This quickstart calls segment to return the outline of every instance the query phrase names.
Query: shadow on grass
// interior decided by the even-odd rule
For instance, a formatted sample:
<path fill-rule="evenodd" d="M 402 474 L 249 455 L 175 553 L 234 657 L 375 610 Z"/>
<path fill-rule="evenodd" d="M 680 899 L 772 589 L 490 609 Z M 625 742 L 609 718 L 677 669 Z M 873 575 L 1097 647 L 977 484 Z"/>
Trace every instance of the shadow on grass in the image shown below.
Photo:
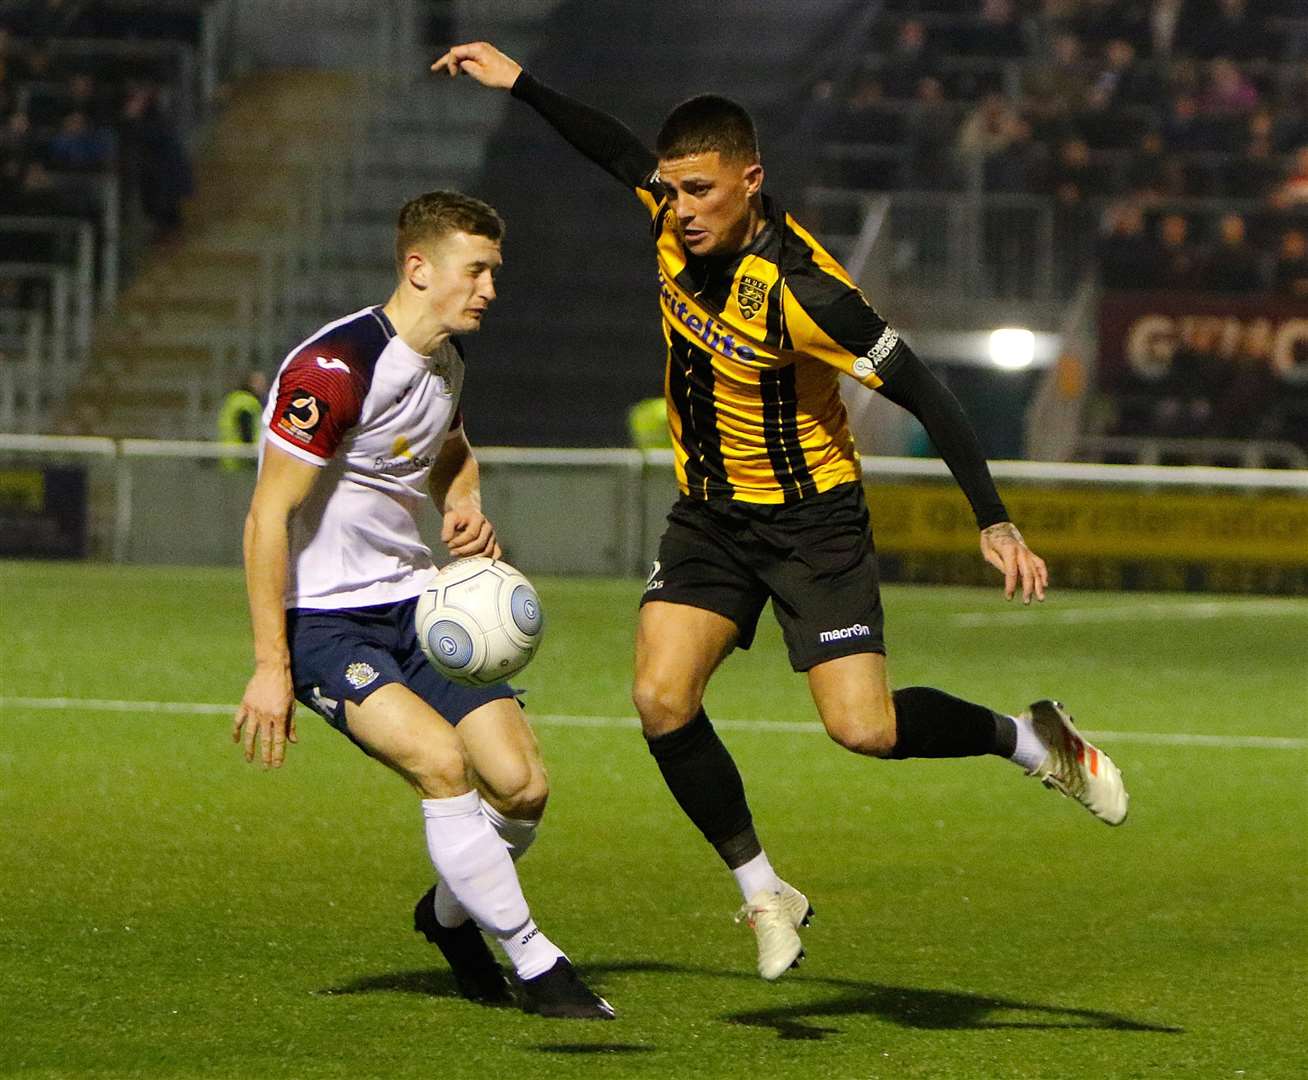
<path fill-rule="evenodd" d="M 1181 1035 L 1183 1028 L 1140 1021 L 1106 1011 L 1058 1006 L 969 992 L 898 987 L 862 981 L 796 974 L 787 976 L 782 986 L 796 990 L 835 989 L 837 995 L 770 1008 L 727 1013 L 719 1018 L 730 1024 L 775 1030 L 781 1039 L 818 1040 L 841 1033 L 839 1028 L 821 1025 L 820 1020 L 854 1016 L 874 1016 L 902 1027 L 933 1030 L 1104 1030 Z M 327 995 L 391 992 L 458 998 L 458 992 L 449 971 L 426 969 L 369 975 L 319 992 Z M 635 961 L 586 964 L 583 973 L 602 987 L 605 974 L 653 974 L 686 975 L 758 983 L 755 974 L 660 963 Z M 572 1044 L 544 1045 L 538 1049 L 561 1053 L 645 1052 L 650 1047 L 622 1044 Z"/>

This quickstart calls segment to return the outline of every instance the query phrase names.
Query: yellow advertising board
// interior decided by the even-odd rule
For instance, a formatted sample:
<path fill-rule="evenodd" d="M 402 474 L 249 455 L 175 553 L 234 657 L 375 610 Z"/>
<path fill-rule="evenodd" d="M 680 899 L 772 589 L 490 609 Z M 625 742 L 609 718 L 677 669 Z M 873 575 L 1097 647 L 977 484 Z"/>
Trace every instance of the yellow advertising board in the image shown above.
<path fill-rule="evenodd" d="M 1033 549 L 1075 582 L 1099 587 L 1188 588 L 1251 591 L 1299 592 L 1308 584 L 1308 498 L 1282 494 L 1188 493 L 1040 487 L 1006 484 L 1002 493 L 1007 507 Z M 867 484 L 876 546 L 888 579 L 961 581 L 973 578 L 966 568 L 977 557 L 977 530 L 968 504 L 956 487 L 948 484 L 877 482 Z"/>

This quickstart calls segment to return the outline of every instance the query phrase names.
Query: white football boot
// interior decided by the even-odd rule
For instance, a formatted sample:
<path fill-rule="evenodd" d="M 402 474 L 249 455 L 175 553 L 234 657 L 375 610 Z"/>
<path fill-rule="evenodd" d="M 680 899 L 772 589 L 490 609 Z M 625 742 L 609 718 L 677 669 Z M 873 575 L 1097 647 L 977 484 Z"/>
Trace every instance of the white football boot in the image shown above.
<path fill-rule="evenodd" d="M 746 921 L 755 932 L 758 948 L 758 971 L 765 980 L 774 981 L 790 968 L 797 967 L 804 954 L 798 931 L 799 927 L 808 925 L 814 913 L 805 895 L 783 882 L 781 892 L 761 892 L 752 897 L 736 914 L 736 922 Z"/>
<path fill-rule="evenodd" d="M 1048 754 L 1040 765 L 1028 774 L 1038 777 L 1045 786 L 1078 801 L 1103 822 L 1114 826 L 1121 824 L 1127 816 L 1129 799 L 1120 771 L 1109 756 L 1082 737 L 1073 724 L 1072 719 L 1060 702 L 1049 700 L 1034 702 L 1025 713 Z"/>

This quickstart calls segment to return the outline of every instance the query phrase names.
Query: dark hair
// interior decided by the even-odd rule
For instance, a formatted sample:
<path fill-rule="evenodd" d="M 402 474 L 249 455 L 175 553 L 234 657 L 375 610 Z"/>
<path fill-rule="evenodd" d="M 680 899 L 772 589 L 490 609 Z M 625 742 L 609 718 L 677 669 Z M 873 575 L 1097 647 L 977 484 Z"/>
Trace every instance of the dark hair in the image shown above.
<path fill-rule="evenodd" d="M 398 215 L 395 252 L 397 269 L 402 271 L 406 254 L 418 245 L 433 246 L 453 232 L 463 232 L 501 242 L 505 233 L 505 223 L 494 208 L 479 199 L 452 191 L 434 191 L 415 197 L 402 207 Z"/>
<path fill-rule="evenodd" d="M 723 158 L 737 161 L 758 162 L 760 158 L 756 131 L 750 114 L 742 105 L 718 95 L 704 94 L 684 101 L 669 114 L 657 137 L 656 148 L 659 159 L 675 159 L 699 153 L 719 152 Z"/>

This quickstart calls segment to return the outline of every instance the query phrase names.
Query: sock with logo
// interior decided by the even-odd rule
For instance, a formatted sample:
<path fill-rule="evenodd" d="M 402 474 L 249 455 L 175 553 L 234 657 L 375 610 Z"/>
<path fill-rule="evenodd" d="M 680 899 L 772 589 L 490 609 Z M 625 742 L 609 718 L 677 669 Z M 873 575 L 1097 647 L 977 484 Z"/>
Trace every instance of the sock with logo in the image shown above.
<path fill-rule="evenodd" d="M 527 923 L 514 933 L 497 937 L 498 942 L 521 980 L 527 980 L 548 972 L 560 958 L 566 959 L 566 955 L 540 931 L 533 920 L 529 919 Z"/>
<path fill-rule="evenodd" d="M 535 820 L 509 818 L 502 814 L 483 798 L 480 804 L 482 812 L 500 837 L 515 864 L 525 854 L 535 840 L 539 822 Z M 452 928 L 462 925 L 470 916 L 468 912 L 456 898 L 445 880 L 441 879 L 437 884 L 434 901 L 437 920 L 443 927 Z"/>
<path fill-rule="evenodd" d="M 689 723 L 675 731 L 648 739 L 648 746 L 672 794 L 685 813 L 716 849 L 728 867 L 734 870 L 760 855 L 762 850 L 754 829 L 741 778 L 734 762 L 702 708 Z"/>
<path fill-rule="evenodd" d="M 1018 738 L 1017 726 L 1012 718 L 930 687 L 909 687 L 892 693 L 896 714 L 896 742 L 888 757 L 893 759 L 916 758 L 951 758 L 994 754 L 1010 758 L 1016 749 Z"/>

